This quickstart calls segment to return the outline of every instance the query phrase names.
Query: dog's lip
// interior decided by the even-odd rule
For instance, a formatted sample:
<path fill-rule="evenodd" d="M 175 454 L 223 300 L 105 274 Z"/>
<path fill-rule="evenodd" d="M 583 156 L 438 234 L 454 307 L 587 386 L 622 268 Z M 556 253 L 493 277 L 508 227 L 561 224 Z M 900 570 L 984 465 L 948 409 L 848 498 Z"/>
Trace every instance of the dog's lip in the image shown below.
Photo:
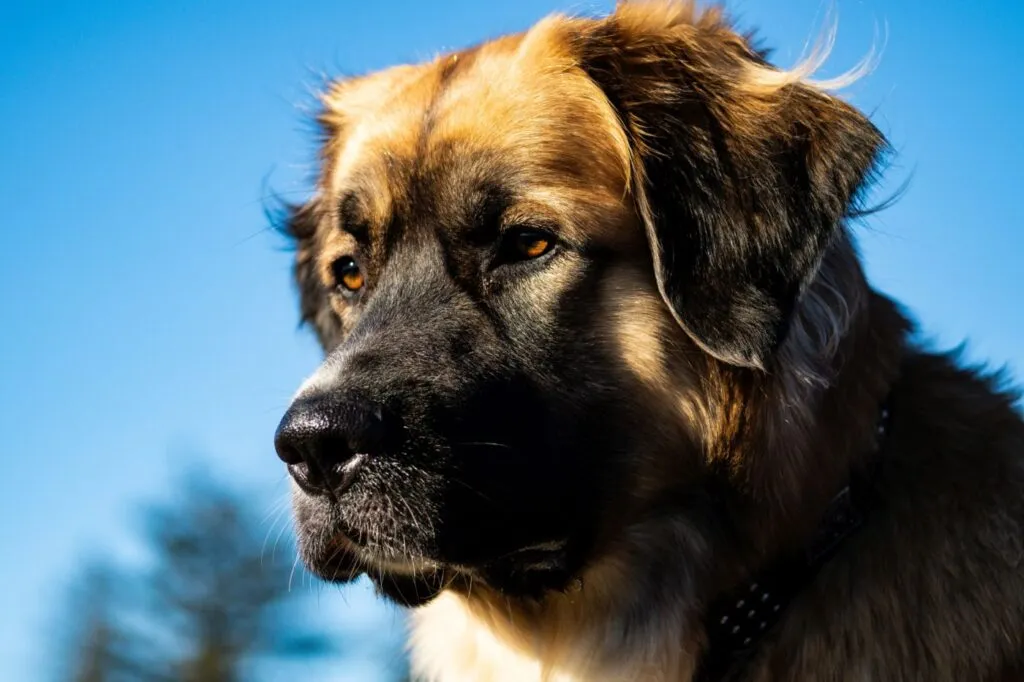
<path fill-rule="evenodd" d="M 347 584 L 366 574 L 380 591 L 393 600 L 406 606 L 417 606 L 427 602 L 448 586 L 471 584 L 477 580 L 503 593 L 540 598 L 547 590 L 566 591 L 573 585 L 574 576 L 566 555 L 567 542 L 555 541 L 533 544 L 504 554 L 486 563 L 466 565 L 414 556 L 403 556 L 384 549 L 356 544 L 346 533 L 336 530 L 322 546 L 325 550 L 320 559 L 310 566 L 312 572 L 328 582 Z"/>
<path fill-rule="evenodd" d="M 411 577 L 433 571 L 443 570 L 440 565 L 426 559 L 385 556 L 381 556 L 379 552 L 358 545 L 342 532 L 336 532 L 324 543 L 325 549 L 321 559 L 313 561 L 309 567 L 315 574 L 328 581 L 342 584 L 350 582 L 364 574 L 371 575 L 385 573 L 406 577 Z"/>
<path fill-rule="evenodd" d="M 565 551 L 568 540 L 558 540 L 543 542 L 519 548 L 508 553 L 499 558 L 503 559 L 507 558 L 530 557 L 547 557 L 551 555 Z"/>
<path fill-rule="evenodd" d="M 407 573 L 414 573 L 418 571 L 448 569 L 459 573 L 470 574 L 485 564 L 500 563 L 515 563 L 528 570 L 543 570 L 553 563 L 559 563 L 567 550 L 568 539 L 551 540 L 523 546 L 493 557 L 481 564 L 464 564 L 457 561 L 446 561 L 416 554 L 404 554 L 394 548 L 406 545 L 400 536 L 374 534 L 369 541 L 365 533 L 344 526 L 339 520 L 328 543 L 336 551 L 348 551 L 354 554 L 368 567 Z"/>
<path fill-rule="evenodd" d="M 375 546 L 355 543 L 350 537 L 340 533 L 340 537 L 335 542 L 344 543 L 345 548 L 356 555 L 363 565 L 369 570 L 382 570 L 399 574 L 410 575 L 429 570 L 440 570 L 447 565 L 422 556 L 414 555 L 402 555 L 394 551 L 382 550 Z M 384 547 L 393 547 L 396 541 L 385 541 Z"/>
<path fill-rule="evenodd" d="M 480 577 L 480 572 L 488 567 L 501 564 L 514 565 L 524 571 L 543 571 L 555 569 L 561 566 L 566 548 L 566 541 L 553 541 L 540 543 L 520 548 L 491 559 L 484 564 L 467 565 L 456 562 L 449 562 L 416 555 L 401 556 L 391 551 L 383 551 L 374 545 L 383 542 L 385 547 L 394 546 L 395 539 L 376 538 L 373 546 L 353 540 L 352 534 L 340 529 L 334 532 L 328 543 L 331 553 L 348 553 L 360 567 L 356 574 L 369 573 L 373 571 L 382 571 L 404 576 L 412 576 L 431 571 L 446 571 L 460 575 Z"/>
<path fill-rule="evenodd" d="M 441 570 L 445 568 L 459 570 L 458 567 L 448 565 L 423 556 L 415 555 L 402 555 L 391 548 L 401 545 L 401 539 L 382 537 L 375 537 L 372 545 L 357 539 L 360 534 L 344 528 L 336 528 L 326 543 L 328 549 L 333 555 L 348 554 L 361 569 L 357 573 L 367 573 L 380 570 L 410 576 L 427 571 Z"/>

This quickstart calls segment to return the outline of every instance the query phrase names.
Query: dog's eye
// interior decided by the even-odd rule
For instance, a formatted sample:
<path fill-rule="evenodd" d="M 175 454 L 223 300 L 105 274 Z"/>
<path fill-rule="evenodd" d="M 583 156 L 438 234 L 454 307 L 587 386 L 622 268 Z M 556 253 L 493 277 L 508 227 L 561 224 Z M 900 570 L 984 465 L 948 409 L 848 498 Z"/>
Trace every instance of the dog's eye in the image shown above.
<path fill-rule="evenodd" d="M 331 268 L 335 283 L 337 287 L 343 290 L 354 293 L 362 289 L 365 284 L 365 277 L 355 259 L 350 256 L 345 256 L 337 260 L 332 264 Z"/>
<path fill-rule="evenodd" d="M 550 252 L 555 244 L 555 237 L 546 231 L 532 228 L 516 228 L 507 233 L 504 240 L 504 250 L 510 260 L 529 260 L 538 258 Z"/>

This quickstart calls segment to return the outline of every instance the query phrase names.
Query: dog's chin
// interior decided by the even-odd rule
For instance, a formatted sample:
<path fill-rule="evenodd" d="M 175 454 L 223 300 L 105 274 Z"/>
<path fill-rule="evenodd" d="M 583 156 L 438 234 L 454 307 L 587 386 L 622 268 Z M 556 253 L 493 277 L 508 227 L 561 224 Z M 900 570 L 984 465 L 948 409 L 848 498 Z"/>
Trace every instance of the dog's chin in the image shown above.
<path fill-rule="evenodd" d="M 322 543 L 303 538 L 300 533 L 299 549 L 300 557 L 308 570 L 317 577 L 327 582 L 345 584 L 353 581 L 367 570 L 367 565 L 349 541 L 340 535 L 328 542 Z"/>
<path fill-rule="evenodd" d="M 410 557 L 406 559 L 394 556 L 386 560 L 375 558 L 372 553 L 355 545 L 344 534 L 338 533 L 328 542 L 316 542 L 306 539 L 299 542 L 300 555 L 308 570 L 317 577 L 327 582 L 343 585 L 352 582 L 364 574 L 368 576 L 380 594 L 403 606 L 413 607 L 425 604 L 441 593 L 446 581 L 444 569 L 435 564 L 422 562 Z"/>

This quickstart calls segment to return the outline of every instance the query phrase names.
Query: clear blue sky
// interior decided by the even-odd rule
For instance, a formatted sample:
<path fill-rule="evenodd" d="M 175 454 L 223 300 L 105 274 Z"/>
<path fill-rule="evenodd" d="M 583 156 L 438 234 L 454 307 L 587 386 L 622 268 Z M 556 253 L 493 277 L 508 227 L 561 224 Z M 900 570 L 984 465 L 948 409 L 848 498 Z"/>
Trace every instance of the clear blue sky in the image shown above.
<path fill-rule="evenodd" d="M 262 182 L 286 193 L 303 191 L 313 146 L 300 110 L 318 73 L 358 73 L 525 26 L 552 9 L 608 7 L 553 0 L 418 2 L 379 0 L 375 2 L 230 0 L 183 3 L 4 1 L 0 6 L 0 199 L 6 216 L 0 229 L 0 533 L 0 680 L 34 682 L 61 589 L 81 553 L 105 547 L 130 556 L 139 502 L 166 493 L 181 462 L 206 457 L 213 470 L 265 491 L 268 512 L 287 490 L 271 445 L 272 431 L 294 387 L 317 364 L 318 352 L 310 336 L 296 332 L 288 255 L 265 227 L 260 204 Z M 914 174 L 904 200 L 862 229 L 862 246 L 875 282 L 908 304 L 931 336 L 947 347 L 969 338 L 972 356 L 1024 368 L 1020 262 L 1024 252 L 1024 146 L 1021 133 L 1024 5 L 997 0 L 964 3 L 884 0 L 838 0 L 839 41 L 829 68 L 834 72 L 854 64 L 884 32 L 888 36 L 879 68 L 849 92 L 854 102 L 871 112 L 900 152 L 890 185 Z M 759 25 L 781 64 L 793 63 L 822 24 L 827 4 L 816 0 L 742 0 L 731 5 L 746 25 Z M 347 607 L 335 591 L 323 591 L 318 607 L 326 619 L 344 618 Z M 355 610 L 361 620 L 371 618 L 372 606 Z"/>

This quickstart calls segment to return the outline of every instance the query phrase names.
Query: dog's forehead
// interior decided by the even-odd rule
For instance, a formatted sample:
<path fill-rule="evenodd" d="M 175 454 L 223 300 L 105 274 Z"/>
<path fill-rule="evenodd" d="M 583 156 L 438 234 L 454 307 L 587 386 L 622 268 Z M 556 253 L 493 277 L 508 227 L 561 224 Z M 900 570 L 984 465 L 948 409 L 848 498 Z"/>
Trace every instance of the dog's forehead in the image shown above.
<path fill-rule="evenodd" d="M 337 198 L 356 188 L 368 220 L 385 219 L 399 195 L 410 192 L 414 174 L 409 169 L 430 170 L 433 176 L 471 167 L 479 169 L 468 177 L 483 180 L 488 170 L 481 167 L 481 158 L 500 162 L 500 171 L 510 183 L 515 180 L 521 190 L 566 203 L 574 192 L 623 197 L 629 178 L 629 146 L 611 103 L 578 65 L 565 26 L 552 18 L 523 34 L 503 37 L 465 51 L 444 55 L 424 64 L 396 67 L 335 86 L 323 97 L 328 131 L 321 188 L 325 195 Z"/>

